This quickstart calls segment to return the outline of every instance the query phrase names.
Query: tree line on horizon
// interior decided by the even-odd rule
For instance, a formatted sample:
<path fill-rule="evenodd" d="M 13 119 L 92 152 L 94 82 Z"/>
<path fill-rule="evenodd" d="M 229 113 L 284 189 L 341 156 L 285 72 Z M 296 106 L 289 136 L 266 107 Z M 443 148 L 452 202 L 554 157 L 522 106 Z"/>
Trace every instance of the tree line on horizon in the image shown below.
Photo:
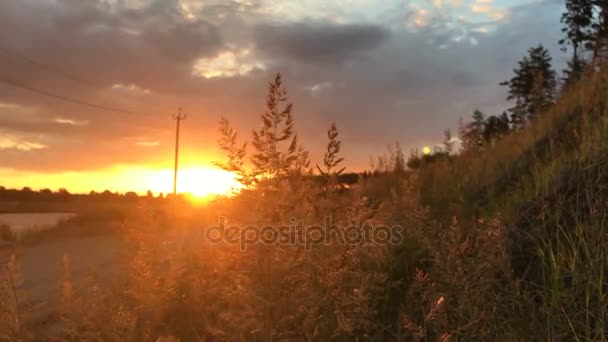
<path fill-rule="evenodd" d="M 65 188 L 61 188 L 55 191 L 47 188 L 36 190 L 26 186 L 20 189 L 0 186 L 0 201 L 14 200 L 19 201 L 61 201 L 73 199 L 80 199 L 84 198 L 97 199 L 101 200 L 105 199 L 109 200 L 122 198 L 126 199 L 151 198 L 156 198 L 160 199 L 171 196 L 160 193 L 156 196 L 149 190 L 145 195 L 140 195 L 133 191 L 128 191 L 123 193 L 119 192 L 113 192 L 109 190 L 105 190 L 101 192 L 91 191 L 88 193 L 72 193 Z"/>

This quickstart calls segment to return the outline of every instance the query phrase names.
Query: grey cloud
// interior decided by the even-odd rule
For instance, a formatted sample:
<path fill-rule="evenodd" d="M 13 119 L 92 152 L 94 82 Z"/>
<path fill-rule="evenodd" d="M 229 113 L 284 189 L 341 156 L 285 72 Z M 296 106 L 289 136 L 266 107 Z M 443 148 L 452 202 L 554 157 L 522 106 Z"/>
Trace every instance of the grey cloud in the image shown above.
<path fill-rule="evenodd" d="M 210 55 L 210 52 L 215 52 L 222 44 L 219 31 L 215 26 L 202 22 L 197 22 L 193 23 L 179 23 L 174 26 L 164 30 L 153 30 L 147 31 L 142 34 L 143 41 L 153 47 L 158 51 L 159 55 L 163 56 L 169 60 L 188 65 L 197 58 Z"/>
<path fill-rule="evenodd" d="M 389 31 L 379 26 L 370 25 L 348 24 L 343 25 L 322 23 L 299 23 L 295 24 L 273 25 L 259 25 L 255 31 L 255 38 L 258 50 L 267 55 L 290 58 L 307 63 L 328 63 L 337 64 L 342 63 L 361 52 L 374 49 L 387 40 L 390 36 Z"/>
<path fill-rule="evenodd" d="M 100 10 L 98 5 L 104 2 L 62 0 L 54 7 L 44 2 L 36 4 L 31 0 L 24 0 L 24 4 L 10 0 L 0 2 L 0 39 L 5 47 L 65 69 L 93 80 L 103 87 L 115 83 L 136 83 L 146 88 L 163 88 L 167 81 L 179 78 L 188 78 L 191 71 L 191 65 L 197 58 L 214 55 L 224 46 L 218 27 L 204 21 L 188 22 L 180 13 L 174 1 L 154 1 L 148 6 L 138 10 L 119 7 L 111 11 Z M 38 80 L 46 76 L 24 66 L 21 70 L 12 70 L 22 79 Z"/>

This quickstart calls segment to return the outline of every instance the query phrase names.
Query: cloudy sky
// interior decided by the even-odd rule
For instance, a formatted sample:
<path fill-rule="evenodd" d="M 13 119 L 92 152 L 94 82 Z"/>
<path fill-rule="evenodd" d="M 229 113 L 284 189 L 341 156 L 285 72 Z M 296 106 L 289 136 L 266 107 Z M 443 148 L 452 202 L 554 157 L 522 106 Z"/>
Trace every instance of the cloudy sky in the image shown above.
<path fill-rule="evenodd" d="M 388 144 L 399 140 L 406 151 L 438 142 L 444 128 L 455 128 L 460 117 L 468 117 L 476 107 L 491 115 L 506 109 L 505 90 L 497 84 L 507 78 L 528 47 L 542 43 L 553 52 L 555 62 L 560 68 L 566 58 L 556 46 L 561 35 L 559 19 L 563 4 L 558 0 L 225 0 L 1 0 L 0 5 L 0 183 L 7 186 L 66 187 L 79 191 L 109 187 L 120 191 L 129 186 L 128 178 L 116 176 L 117 172 L 136 174 L 138 170 L 171 169 L 175 122 L 170 119 L 180 106 L 189 115 L 183 126 L 183 163 L 187 166 L 204 166 L 220 158 L 216 145 L 216 126 L 221 115 L 232 121 L 243 137 L 248 137 L 264 107 L 265 84 L 275 72 L 282 72 L 294 103 L 297 129 L 302 142 L 316 162 L 322 157 L 327 126 L 334 120 L 340 129 L 347 165 L 356 170 L 368 168 L 370 157 L 384 152 Z"/>

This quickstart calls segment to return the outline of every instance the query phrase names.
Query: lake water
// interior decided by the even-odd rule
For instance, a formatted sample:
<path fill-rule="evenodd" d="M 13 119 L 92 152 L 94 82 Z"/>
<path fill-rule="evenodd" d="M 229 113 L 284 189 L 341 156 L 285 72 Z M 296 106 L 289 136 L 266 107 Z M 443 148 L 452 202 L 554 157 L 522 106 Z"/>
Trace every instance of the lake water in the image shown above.
<path fill-rule="evenodd" d="M 7 224 L 13 233 L 18 236 L 30 231 L 37 231 L 55 227 L 60 222 L 75 216 L 73 213 L 10 213 L 6 214 L 2 213 L 0 216 L 0 224 Z"/>

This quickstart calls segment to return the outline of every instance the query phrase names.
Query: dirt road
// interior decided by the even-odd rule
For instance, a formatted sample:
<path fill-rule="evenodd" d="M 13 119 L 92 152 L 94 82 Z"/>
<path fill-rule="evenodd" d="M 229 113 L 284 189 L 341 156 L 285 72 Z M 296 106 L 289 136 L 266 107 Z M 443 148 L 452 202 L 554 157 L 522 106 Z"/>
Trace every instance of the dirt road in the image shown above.
<path fill-rule="evenodd" d="M 118 261 L 118 253 L 121 243 L 120 239 L 114 235 L 102 235 L 98 236 L 70 237 L 54 239 L 15 249 L 11 247 L 0 247 L 0 260 L 3 266 L 13 252 L 17 256 L 23 280 L 23 292 L 24 300 L 35 307 L 35 316 L 41 320 L 52 313 L 57 307 L 61 282 L 63 277 L 63 268 L 62 261 L 64 253 L 69 256 L 73 281 L 77 285 L 84 282 L 90 272 L 95 271 L 102 279 L 110 276 Z"/>

